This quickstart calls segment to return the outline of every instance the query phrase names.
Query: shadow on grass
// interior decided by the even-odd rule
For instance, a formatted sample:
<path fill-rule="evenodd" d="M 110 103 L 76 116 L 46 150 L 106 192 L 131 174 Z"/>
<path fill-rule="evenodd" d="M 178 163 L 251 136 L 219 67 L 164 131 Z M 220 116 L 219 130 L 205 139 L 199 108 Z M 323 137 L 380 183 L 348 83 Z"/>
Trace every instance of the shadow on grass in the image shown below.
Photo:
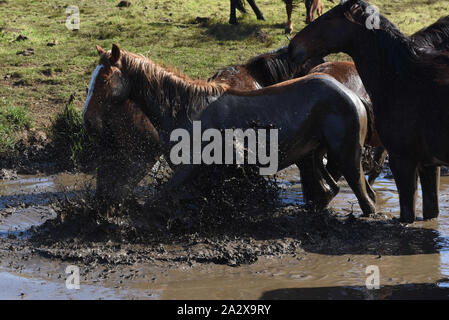
<path fill-rule="evenodd" d="M 206 35 L 215 39 L 219 41 L 239 41 L 247 39 L 254 37 L 256 33 L 261 31 L 261 26 L 244 22 L 243 22 L 236 25 L 232 25 L 228 23 L 217 22 L 209 23 L 201 25 L 208 30 L 204 31 Z"/>

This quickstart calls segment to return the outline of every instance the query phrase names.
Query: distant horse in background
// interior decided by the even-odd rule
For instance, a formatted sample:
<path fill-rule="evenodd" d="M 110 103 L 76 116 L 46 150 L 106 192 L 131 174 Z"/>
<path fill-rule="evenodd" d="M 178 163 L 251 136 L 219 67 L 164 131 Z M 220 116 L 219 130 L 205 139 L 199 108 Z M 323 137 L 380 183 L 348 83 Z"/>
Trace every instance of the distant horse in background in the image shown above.
<path fill-rule="evenodd" d="M 306 9 L 306 22 L 307 24 L 313 21 L 316 13 L 321 16 L 322 12 L 322 7 L 321 0 L 304 0 Z M 244 6 L 244 0 L 230 0 L 230 15 L 229 24 L 237 24 L 236 13 L 236 9 L 244 13 L 247 12 Z M 285 2 L 287 17 L 287 21 L 285 29 L 285 33 L 290 33 L 293 31 L 293 27 L 291 17 L 293 9 L 293 0 L 283 0 L 284 4 Z M 258 20 L 266 20 L 266 19 L 261 11 L 258 7 L 254 0 L 247 0 L 256 15 Z"/>

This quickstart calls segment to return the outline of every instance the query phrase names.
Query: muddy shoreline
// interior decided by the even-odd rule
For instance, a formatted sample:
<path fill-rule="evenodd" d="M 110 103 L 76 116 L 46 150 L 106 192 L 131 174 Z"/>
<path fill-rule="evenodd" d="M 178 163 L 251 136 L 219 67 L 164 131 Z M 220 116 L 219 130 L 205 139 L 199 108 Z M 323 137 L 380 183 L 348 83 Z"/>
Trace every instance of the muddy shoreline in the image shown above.
<path fill-rule="evenodd" d="M 448 298 L 446 275 L 449 276 L 449 267 L 446 263 L 446 252 L 449 247 L 449 227 L 445 225 L 449 210 L 449 199 L 445 192 L 449 182 L 444 177 L 441 195 L 442 216 L 436 221 L 418 221 L 410 225 L 398 223 L 397 200 L 391 180 L 381 179 L 376 189 L 380 195 L 380 214 L 362 219 L 357 205 L 350 206 L 355 199 L 343 181 L 341 193 L 326 212 L 314 212 L 306 209 L 298 199 L 301 195 L 296 171 L 292 167 L 279 175 L 281 203 L 269 210 L 246 216 L 235 216 L 219 228 L 187 227 L 188 221 L 168 229 L 151 218 L 139 215 L 139 203 L 134 204 L 137 211 L 123 219 L 114 216 L 97 220 L 78 212 L 79 216 L 60 216 L 61 198 L 73 195 L 73 202 L 79 193 L 86 189 L 85 183 L 91 176 L 80 174 L 27 176 L 19 175 L 11 180 L 2 180 L 0 187 L 0 280 L 18 284 L 17 292 L 27 285 L 12 279 L 22 276 L 47 284 L 48 292 L 40 287 L 43 296 L 51 297 L 57 284 L 61 296 L 76 298 L 186 299 L 195 298 L 246 298 L 250 299 L 271 298 L 333 298 L 382 299 L 408 297 L 419 297 L 422 291 L 435 298 Z M 69 264 L 80 267 L 82 286 L 88 287 L 92 295 L 74 295 L 64 287 L 66 275 L 64 270 Z M 381 289 L 374 293 L 364 287 L 366 277 L 365 270 L 367 265 L 379 265 L 382 273 Z M 23 298 L 21 292 L 16 294 L 12 288 L 10 298 Z M 211 224 L 224 222 L 207 216 Z M 2 280 L 1 272 L 6 273 L 6 280 Z M 37 298 L 30 293 L 29 298 Z"/>

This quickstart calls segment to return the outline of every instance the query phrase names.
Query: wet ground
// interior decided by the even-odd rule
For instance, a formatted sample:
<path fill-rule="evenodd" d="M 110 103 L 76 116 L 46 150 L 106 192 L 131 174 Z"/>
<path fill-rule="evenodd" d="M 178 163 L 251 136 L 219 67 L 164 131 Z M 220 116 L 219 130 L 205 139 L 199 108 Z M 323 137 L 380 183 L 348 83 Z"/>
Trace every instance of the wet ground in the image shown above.
<path fill-rule="evenodd" d="M 361 219 L 358 205 L 350 189 L 341 181 L 341 191 L 331 204 L 332 210 L 320 213 L 304 211 L 297 168 L 290 168 L 279 174 L 282 204 L 273 217 L 251 226 L 243 232 L 230 233 L 209 239 L 196 235 L 183 236 L 177 241 L 158 240 L 129 242 L 112 240 L 85 242 L 77 238 L 66 237 L 55 242 L 29 240 L 34 230 L 31 226 L 41 224 L 57 215 L 52 203 L 76 195 L 91 178 L 85 175 L 61 174 L 53 176 L 18 175 L 0 182 L 0 288 L 0 299 L 279 299 L 364 299 L 449 298 L 449 177 L 442 177 L 440 196 L 441 215 L 438 220 L 417 222 L 407 225 L 398 223 L 398 198 L 393 180 L 382 178 L 376 182 L 379 216 Z M 66 288 L 66 268 L 70 265 L 78 266 L 80 274 L 80 290 Z M 369 291 L 366 287 L 368 265 L 378 267 L 380 289 Z M 421 204 L 418 200 L 419 217 Z"/>

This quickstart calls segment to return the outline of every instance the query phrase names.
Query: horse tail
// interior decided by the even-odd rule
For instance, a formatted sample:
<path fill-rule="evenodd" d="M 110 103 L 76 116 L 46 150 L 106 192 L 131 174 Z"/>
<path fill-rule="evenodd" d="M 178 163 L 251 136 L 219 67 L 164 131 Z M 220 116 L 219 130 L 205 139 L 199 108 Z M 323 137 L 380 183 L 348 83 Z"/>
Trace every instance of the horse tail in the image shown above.
<path fill-rule="evenodd" d="M 375 131 L 374 120 L 374 116 L 373 107 L 371 101 L 368 99 L 363 97 L 359 97 L 359 98 L 362 102 L 366 110 L 368 123 L 367 130 L 367 135 L 365 139 L 365 144 L 369 143 L 373 137 L 373 135 Z"/>

